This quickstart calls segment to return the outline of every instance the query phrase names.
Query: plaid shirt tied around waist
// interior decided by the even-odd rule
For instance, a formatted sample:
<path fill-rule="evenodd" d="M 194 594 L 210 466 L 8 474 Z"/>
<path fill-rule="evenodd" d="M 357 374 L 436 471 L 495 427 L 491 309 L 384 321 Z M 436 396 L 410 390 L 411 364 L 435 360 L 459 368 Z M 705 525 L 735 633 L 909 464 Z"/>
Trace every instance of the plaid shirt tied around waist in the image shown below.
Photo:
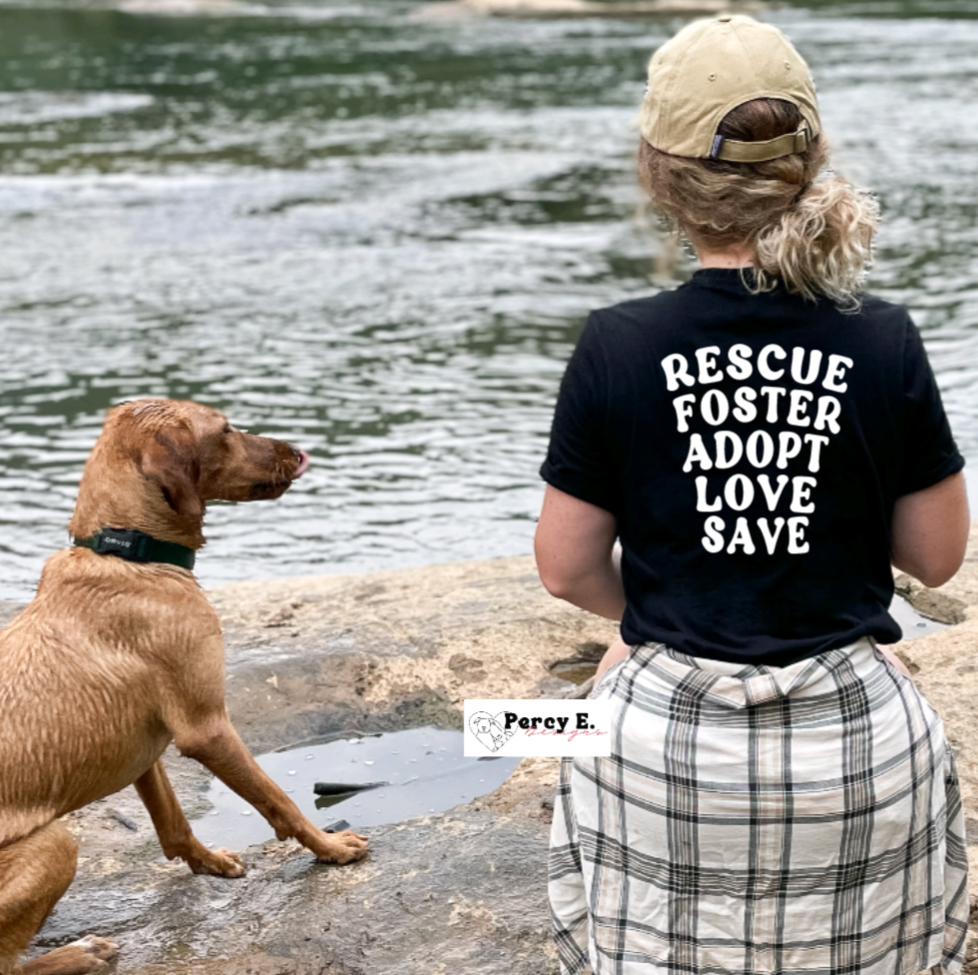
<path fill-rule="evenodd" d="M 967 864 L 963 813 L 953 760 L 940 719 L 913 684 L 884 660 L 869 639 L 780 669 L 695 659 L 658 645 L 642 646 L 605 675 L 592 697 L 612 699 L 614 710 L 612 756 L 563 760 L 551 839 L 549 888 L 557 949 L 563 975 L 908 975 L 937 966 L 957 975 L 963 962 L 968 919 Z"/>

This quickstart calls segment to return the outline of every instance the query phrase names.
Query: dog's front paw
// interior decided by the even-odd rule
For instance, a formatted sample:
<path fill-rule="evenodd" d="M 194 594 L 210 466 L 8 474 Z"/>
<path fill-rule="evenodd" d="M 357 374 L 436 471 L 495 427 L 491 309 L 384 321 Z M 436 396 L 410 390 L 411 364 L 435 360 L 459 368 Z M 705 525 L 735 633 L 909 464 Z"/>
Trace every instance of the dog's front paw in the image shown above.
<path fill-rule="evenodd" d="M 211 850 L 202 847 L 198 855 L 187 861 L 193 873 L 221 876 L 229 878 L 235 878 L 243 876 L 247 871 L 241 858 L 238 854 L 222 848 Z"/>
<path fill-rule="evenodd" d="M 322 841 L 314 851 L 319 861 L 340 864 L 345 864 L 363 858 L 368 851 L 368 838 L 349 830 L 334 834 L 322 834 Z"/>
<path fill-rule="evenodd" d="M 27 963 L 18 971 L 26 975 L 45 973 L 45 975 L 85 975 L 107 971 L 109 967 L 108 963 L 118 952 L 118 947 L 115 943 L 103 938 L 88 936 L 47 953 L 32 961 Z"/>

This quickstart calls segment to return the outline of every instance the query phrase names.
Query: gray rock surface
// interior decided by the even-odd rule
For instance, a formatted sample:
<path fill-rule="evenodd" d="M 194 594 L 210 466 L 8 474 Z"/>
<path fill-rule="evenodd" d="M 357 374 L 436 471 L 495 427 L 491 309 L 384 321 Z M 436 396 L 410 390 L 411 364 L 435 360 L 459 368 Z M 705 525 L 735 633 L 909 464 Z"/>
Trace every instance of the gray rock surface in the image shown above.
<path fill-rule="evenodd" d="M 247 853 L 248 874 L 239 880 L 189 876 L 180 866 L 163 867 L 136 862 L 106 876 L 90 876 L 70 890 L 45 928 L 40 941 L 53 947 L 94 931 L 109 933 L 122 946 L 118 971 L 143 975 L 179 975 L 183 972 L 267 975 L 392 975 L 445 973 L 535 975 L 557 971 L 548 942 L 544 890 L 546 829 L 542 823 L 464 810 L 374 831 L 370 859 L 349 867 L 320 866 L 293 844 L 271 843 Z"/>
<path fill-rule="evenodd" d="M 496 973 L 542 975 L 556 971 L 545 892 L 546 851 L 556 760 L 525 760 L 502 788 L 466 807 L 372 831 L 368 860 L 345 868 L 317 864 L 298 844 L 273 842 L 243 852 L 249 873 L 240 881 L 192 876 L 182 864 L 164 862 L 148 817 L 132 787 L 70 815 L 66 820 L 81 844 L 78 877 L 32 946 L 32 955 L 91 933 L 114 939 L 121 947 L 116 971 L 130 975 L 259 975 Z M 540 586 L 531 559 L 524 558 L 369 574 L 228 585 L 209 594 L 222 619 L 227 647 L 227 700 L 230 717 L 256 753 L 349 730 L 369 732 L 428 725 L 459 729 L 464 697 L 536 697 L 574 686 L 550 673 L 559 660 L 597 658 L 614 636 L 614 625 L 552 600 Z M 169 750 L 164 760 L 183 807 L 191 817 L 207 814 L 209 772 Z"/>
<path fill-rule="evenodd" d="M 557 761 L 525 760 L 497 792 L 445 813 L 371 831 L 369 859 L 347 868 L 320 865 L 294 843 L 269 843 L 243 852 L 250 873 L 240 881 L 200 877 L 162 859 L 149 819 L 132 788 L 66 817 L 82 848 L 78 877 L 33 946 L 33 954 L 88 933 L 114 938 L 121 946 L 117 970 L 124 975 L 427 975 L 547 975 L 558 971 L 549 934 L 545 888 L 546 842 Z M 228 649 L 227 696 L 230 715 L 249 746 L 259 752 L 344 729 L 389 730 L 426 724 L 458 728 L 464 698 L 533 698 L 571 687 L 557 676 L 597 657 L 614 636 L 615 626 L 547 597 L 528 557 L 354 576 L 319 577 L 225 586 L 209 594 L 223 621 Z M 956 578 L 936 592 L 903 577 L 897 580 L 903 594 L 920 610 L 954 626 L 896 647 L 943 718 L 955 748 L 970 826 L 978 823 L 978 537 L 973 534 L 966 563 Z M 178 796 L 190 816 L 206 814 L 209 774 L 171 752 L 165 759 Z M 978 891 L 978 828 L 971 837 L 972 891 Z M 0 604 L 0 619 L 13 609 Z"/>

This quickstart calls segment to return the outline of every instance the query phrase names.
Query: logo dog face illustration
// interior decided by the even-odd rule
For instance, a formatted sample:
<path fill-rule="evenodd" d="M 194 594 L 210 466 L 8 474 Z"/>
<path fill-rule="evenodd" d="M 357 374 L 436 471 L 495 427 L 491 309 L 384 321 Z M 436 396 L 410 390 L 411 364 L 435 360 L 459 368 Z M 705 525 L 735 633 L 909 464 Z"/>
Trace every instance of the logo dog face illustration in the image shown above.
<path fill-rule="evenodd" d="M 499 716 L 494 716 L 483 710 L 470 716 L 469 726 L 472 733 L 482 745 L 492 752 L 497 752 L 514 733 L 514 729 L 504 730 L 503 724 L 497 720 Z"/>

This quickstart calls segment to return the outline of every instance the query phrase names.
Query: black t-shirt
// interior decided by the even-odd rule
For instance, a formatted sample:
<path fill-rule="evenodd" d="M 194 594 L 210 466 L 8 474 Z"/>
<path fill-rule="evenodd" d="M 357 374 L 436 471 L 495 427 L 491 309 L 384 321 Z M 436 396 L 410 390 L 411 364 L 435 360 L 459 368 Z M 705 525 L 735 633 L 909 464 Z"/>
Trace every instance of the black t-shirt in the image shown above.
<path fill-rule="evenodd" d="M 867 296 L 858 314 L 843 314 L 828 299 L 814 303 L 778 290 L 753 296 L 737 270 L 704 269 L 678 289 L 592 313 L 563 377 L 543 477 L 552 486 L 614 514 L 622 547 L 622 572 L 627 604 L 620 631 L 627 643 L 661 642 L 693 656 L 782 666 L 869 635 L 893 643 L 902 633 L 887 611 L 894 591 L 890 563 L 892 514 L 897 497 L 931 486 L 963 468 L 919 334 L 904 308 Z"/>

